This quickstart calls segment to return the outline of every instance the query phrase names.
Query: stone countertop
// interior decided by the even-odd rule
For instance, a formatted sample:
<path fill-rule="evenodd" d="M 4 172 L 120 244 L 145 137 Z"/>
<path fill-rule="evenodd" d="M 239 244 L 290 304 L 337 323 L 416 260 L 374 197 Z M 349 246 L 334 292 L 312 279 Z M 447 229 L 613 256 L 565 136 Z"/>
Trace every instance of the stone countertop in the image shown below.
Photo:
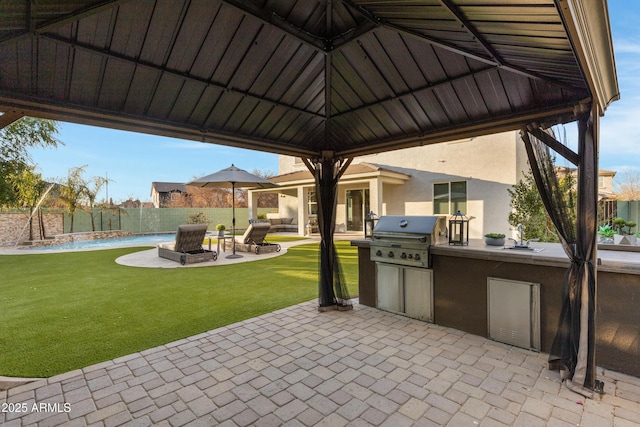
<path fill-rule="evenodd" d="M 489 246 L 485 244 L 483 239 L 470 239 L 468 245 L 460 246 L 441 244 L 431 246 L 431 254 L 440 255 L 518 263 L 568 268 L 569 260 L 562 247 L 559 243 L 549 243 L 533 242 L 529 245 L 535 250 L 523 249 L 505 249 L 511 245 L 499 246 Z M 598 251 L 598 271 L 618 273 L 635 274 L 640 275 L 640 252 L 620 250 L 617 246 L 614 250 L 604 249 L 602 245 Z M 363 239 L 351 240 L 351 246 L 364 247 L 369 247 L 371 240 Z"/>

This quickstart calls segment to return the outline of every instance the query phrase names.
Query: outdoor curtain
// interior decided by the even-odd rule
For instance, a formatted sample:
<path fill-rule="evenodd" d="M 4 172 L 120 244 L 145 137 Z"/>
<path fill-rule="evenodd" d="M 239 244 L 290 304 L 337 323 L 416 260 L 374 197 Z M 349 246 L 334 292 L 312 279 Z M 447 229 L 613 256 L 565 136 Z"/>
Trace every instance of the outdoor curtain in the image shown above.
<path fill-rule="evenodd" d="M 592 128 L 585 117 L 578 120 L 579 132 L 579 151 L 577 200 L 568 200 L 561 190 L 550 150 L 531 130 L 523 130 L 522 135 L 535 181 L 546 210 L 558 232 L 561 243 L 571 262 L 564 279 L 562 291 L 562 306 L 557 331 L 549 354 L 549 369 L 559 371 L 569 388 L 583 395 L 590 397 L 593 391 L 601 392 L 602 382 L 596 381 L 595 360 L 595 306 L 596 272 L 592 261 L 595 257 L 595 244 L 597 217 L 597 191 L 596 182 L 597 160 Z M 577 201 L 577 218 L 575 225 L 569 208 Z"/>
<path fill-rule="evenodd" d="M 351 162 L 352 158 L 342 161 L 337 161 L 332 158 L 323 158 L 312 162 L 307 159 L 303 160 L 314 176 L 315 180 L 318 209 L 318 221 L 321 238 L 320 257 L 319 300 L 319 309 L 336 306 L 340 309 L 347 309 L 352 307 L 345 280 L 340 264 L 334 241 L 335 220 L 337 203 L 337 189 L 339 179 Z"/>

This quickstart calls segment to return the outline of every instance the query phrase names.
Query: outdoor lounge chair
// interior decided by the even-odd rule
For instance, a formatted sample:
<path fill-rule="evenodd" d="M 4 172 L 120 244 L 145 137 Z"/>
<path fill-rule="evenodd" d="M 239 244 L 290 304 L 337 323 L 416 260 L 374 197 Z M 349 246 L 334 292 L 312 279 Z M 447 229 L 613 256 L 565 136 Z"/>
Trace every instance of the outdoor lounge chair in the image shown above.
<path fill-rule="evenodd" d="M 266 222 L 256 222 L 254 223 L 250 223 L 243 236 L 241 237 L 235 237 L 236 251 L 253 252 L 257 254 L 269 252 L 278 252 L 282 249 L 279 244 L 271 244 L 266 241 L 266 236 L 270 229 L 270 223 Z M 224 250 L 228 251 L 232 250 L 233 241 L 231 239 L 224 242 Z"/>
<path fill-rule="evenodd" d="M 191 224 L 187 225 L 179 225 L 174 243 L 164 244 L 158 245 L 158 256 L 178 262 L 182 265 L 206 261 L 211 260 L 215 261 L 217 258 L 217 252 L 203 249 L 202 246 L 207 228 L 207 224 Z"/>

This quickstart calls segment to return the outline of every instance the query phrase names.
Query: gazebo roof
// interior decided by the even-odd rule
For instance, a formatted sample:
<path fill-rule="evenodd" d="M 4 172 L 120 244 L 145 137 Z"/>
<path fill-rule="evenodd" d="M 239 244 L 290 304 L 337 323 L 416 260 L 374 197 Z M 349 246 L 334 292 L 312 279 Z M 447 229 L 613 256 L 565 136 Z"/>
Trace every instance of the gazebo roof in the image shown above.
<path fill-rule="evenodd" d="M 574 109 L 593 102 L 603 111 L 618 95 L 606 0 L 491 0 L 480 2 L 469 0 L 203 0 L 181 1 L 149 0 L 14 0 L 2 3 L 0 17 L 0 99 L 0 127 L 23 114 L 313 158 L 327 151 L 340 158 L 519 128 L 532 122 L 550 125 L 574 120 Z"/>

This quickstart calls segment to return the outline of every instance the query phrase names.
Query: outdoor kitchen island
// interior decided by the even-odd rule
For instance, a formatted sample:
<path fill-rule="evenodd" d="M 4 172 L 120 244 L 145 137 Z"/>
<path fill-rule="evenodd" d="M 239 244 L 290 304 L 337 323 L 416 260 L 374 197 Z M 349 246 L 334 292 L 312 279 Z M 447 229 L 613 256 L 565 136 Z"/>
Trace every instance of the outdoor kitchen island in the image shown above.
<path fill-rule="evenodd" d="M 431 245 L 429 266 L 432 270 L 433 323 L 511 344 L 548 353 L 555 335 L 561 308 L 561 292 L 563 279 L 569 265 L 569 261 L 560 244 L 546 243 L 531 243 L 532 249 L 506 249 L 502 247 L 488 246 L 481 240 L 470 240 L 468 245 L 461 246 L 444 244 Z M 596 365 L 640 378 L 640 274 L 640 253 L 614 250 L 598 250 L 598 276 L 596 319 Z M 376 263 L 371 261 L 370 250 L 371 239 L 352 240 L 350 245 L 358 247 L 359 277 L 359 304 L 377 307 L 376 276 Z M 513 312 L 514 308 L 531 309 L 516 312 L 527 331 L 531 333 L 530 346 L 511 342 L 520 338 L 521 325 L 498 327 L 496 332 L 489 324 L 504 322 L 503 313 Z M 523 302 L 522 295 L 531 298 Z M 494 292 L 488 291 L 495 285 Z M 506 330 L 505 336 L 500 335 Z"/>

